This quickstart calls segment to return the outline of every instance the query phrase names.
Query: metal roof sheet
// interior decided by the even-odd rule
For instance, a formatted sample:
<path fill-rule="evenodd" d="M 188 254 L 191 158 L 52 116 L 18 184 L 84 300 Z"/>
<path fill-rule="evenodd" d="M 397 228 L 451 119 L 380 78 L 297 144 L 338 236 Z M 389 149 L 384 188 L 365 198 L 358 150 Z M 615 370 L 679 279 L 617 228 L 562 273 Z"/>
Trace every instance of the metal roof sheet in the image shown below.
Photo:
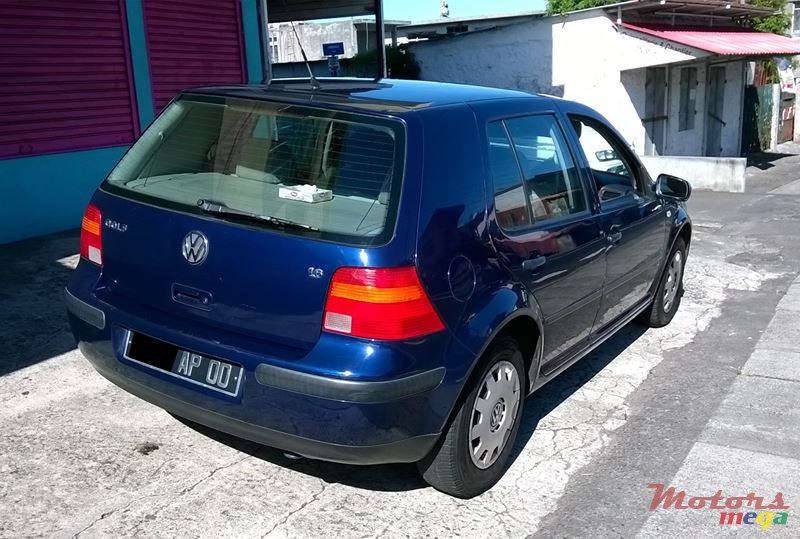
<path fill-rule="evenodd" d="M 740 27 L 715 27 L 677 26 L 640 23 L 634 24 L 622 22 L 622 27 L 631 30 L 716 54 L 728 56 L 756 56 L 789 55 L 800 54 L 800 40 Z"/>

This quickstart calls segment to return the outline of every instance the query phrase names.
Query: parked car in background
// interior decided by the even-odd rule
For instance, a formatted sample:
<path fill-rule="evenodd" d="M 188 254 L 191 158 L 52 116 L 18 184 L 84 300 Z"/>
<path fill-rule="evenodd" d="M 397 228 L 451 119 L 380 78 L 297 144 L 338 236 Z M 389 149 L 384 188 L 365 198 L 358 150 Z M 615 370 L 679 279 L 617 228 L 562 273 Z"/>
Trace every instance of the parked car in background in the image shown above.
<path fill-rule="evenodd" d="M 200 88 L 180 94 L 142 135 L 92 197 L 83 220 L 79 264 L 65 292 L 71 327 L 82 351 L 99 373 L 124 389 L 185 419 L 302 456 L 353 464 L 416 462 L 426 482 L 459 498 L 474 496 L 491 487 L 506 470 L 521 421 L 523 400 L 636 317 L 653 328 L 669 323 L 680 305 L 683 270 L 691 239 L 691 224 L 683 204 L 691 192 L 685 181 L 664 175 L 654 182 L 614 129 L 593 110 L 575 103 L 511 91 L 425 82 L 334 79 L 313 90 L 307 80 L 278 81 L 268 85 Z M 594 132 L 615 154 L 615 171 L 586 153 L 587 132 Z"/>

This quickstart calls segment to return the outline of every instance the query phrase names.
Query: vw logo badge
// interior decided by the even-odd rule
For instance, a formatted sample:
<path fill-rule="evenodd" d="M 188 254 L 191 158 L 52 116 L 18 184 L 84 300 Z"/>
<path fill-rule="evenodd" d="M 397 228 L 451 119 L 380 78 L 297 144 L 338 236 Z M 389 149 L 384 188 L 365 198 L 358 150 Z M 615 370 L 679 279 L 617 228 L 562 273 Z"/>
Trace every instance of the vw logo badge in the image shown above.
<path fill-rule="evenodd" d="M 191 265 L 198 265 L 203 263 L 207 256 L 208 252 L 208 241 L 203 233 L 196 231 L 190 231 L 183 240 L 182 249 L 182 255 Z"/>

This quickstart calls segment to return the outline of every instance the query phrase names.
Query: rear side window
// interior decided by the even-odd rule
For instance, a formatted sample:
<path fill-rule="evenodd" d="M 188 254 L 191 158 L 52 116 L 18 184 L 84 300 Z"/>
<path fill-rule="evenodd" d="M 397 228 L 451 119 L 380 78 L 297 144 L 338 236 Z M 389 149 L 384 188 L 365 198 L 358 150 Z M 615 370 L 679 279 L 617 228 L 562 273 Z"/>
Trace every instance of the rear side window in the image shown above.
<path fill-rule="evenodd" d="M 562 132 L 554 117 L 550 115 L 536 115 L 489 123 L 488 129 L 490 168 L 494 185 L 496 216 L 499 226 L 508 232 L 526 228 L 532 223 L 583 212 L 588 209 L 579 174 Z"/>
<path fill-rule="evenodd" d="M 108 178 L 106 185 L 122 194 L 190 212 L 198 212 L 198 202 L 203 200 L 251 214 L 273 217 L 299 225 L 284 230 L 357 244 L 384 243 L 392 234 L 403 170 L 404 130 L 400 122 L 380 118 L 334 113 L 330 111 L 228 98 L 197 98 L 174 101 L 140 138 Z"/>
<path fill-rule="evenodd" d="M 494 189 L 494 197 L 496 217 L 499 226 L 505 230 L 510 231 L 522 229 L 530 225 L 530 215 L 522 183 L 519 167 L 512 146 L 502 122 L 493 122 L 488 126 L 489 146 L 489 159 Z"/>
<path fill-rule="evenodd" d="M 586 200 L 579 175 L 562 132 L 554 117 L 550 115 L 539 115 L 508 120 L 506 124 L 522 170 L 534 220 L 540 221 L 582 212 L 586 210 Z"/>

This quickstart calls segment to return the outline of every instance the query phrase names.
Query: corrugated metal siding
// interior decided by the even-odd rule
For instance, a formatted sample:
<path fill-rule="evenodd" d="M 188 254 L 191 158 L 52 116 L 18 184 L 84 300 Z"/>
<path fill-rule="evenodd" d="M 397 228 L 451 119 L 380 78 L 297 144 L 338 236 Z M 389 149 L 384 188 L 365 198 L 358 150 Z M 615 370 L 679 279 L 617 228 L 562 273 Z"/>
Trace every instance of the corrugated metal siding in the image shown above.
<path fill-rule="evenodd" d="M 84 0 L 80 2 L 56 0 L 5 1 L 0 1 L 0 158 L 16 157 L 62 151 L 127 144 L 133 141 L 138 128 L 135 107 L 132 97 L 132 81 L 123 6 L 120 0 Z"/>
<path fill-rule="evenodd" d="M 155 109 L 159 110 L 180 91 L 186 88 L 219 83 L 238 83 L 245 82 L 244 52 L 239 0 L 145 0 L 143 5 Z"/>

